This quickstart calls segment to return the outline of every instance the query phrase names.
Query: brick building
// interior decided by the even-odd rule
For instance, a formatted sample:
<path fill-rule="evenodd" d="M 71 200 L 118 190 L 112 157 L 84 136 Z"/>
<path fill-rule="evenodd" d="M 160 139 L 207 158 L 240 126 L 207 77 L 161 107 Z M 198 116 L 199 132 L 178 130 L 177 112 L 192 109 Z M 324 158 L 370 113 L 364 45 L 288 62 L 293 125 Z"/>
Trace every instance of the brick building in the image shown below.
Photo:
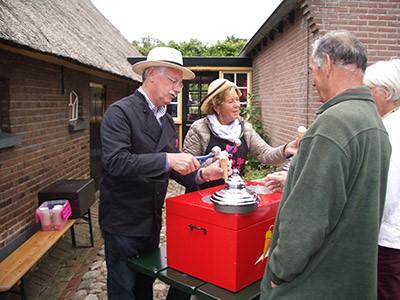
<path fill-rule="evenodd" d="M 127 57 L 139 54 L 121 34 L 101 14 L 89 0 L 51 1 L 36 1 L 7 0 L 1 1 L 0 12 L 0 255 L 15 238 L 28 233 L 34 222 L 34 211 L 38 204 L 38 191 L 60 179 L 82 179 L 99 176 L 101 168 L 100 159 L 99 126 L 105 107 L 114 101 L 131 93 L 138 87 L 140 78 L 132 72 Z"/>
<path fill-rule="evenodd" d="M 98 11 L 89 0 L 53 1 L 38 1 L 6 0 L 1 2 L 0 11 L 0 257 L 6 245 L 33 226 L 33 213 L 37 205 L 37 192 L 59 179 L 99 178 L 101 168 L 100 156 L 99 127 L 104 109 L 112 102 L 133 92 L 139 85 L 140 78 L 132 72 L 126 57 L 136 57 L 140 55 Z M 308 61 L 313 40 L 330 29 L 347 29 L 353 31 L 368 48 L 370 62 L 400 55 L 400 4 L 398 0 L 363 1 L 351 0 L 284 0 L 248 42 L 242 51 L 240 61 L 229 58 L 211 62 L 203 59 L 186 63 L 198 76 L 194 82 L 185 82 L 182 97 L 171 105 L 179 129 L 182 135 L 189 117 L 198 112 L 194 104 L 206 93 L 207 83 L 213 79 L 225 77 L 234 81 L 248 94 L 252 93 L 262 108 L 262 121 L 271 138 L 271 144 L 277 145 L 292 139 L 298 125 L 310 125 L 320 104 L 308 73 Z"/>
<path fill-rule="evenodd" d="M 241 52 L 240 56 L 252 58 L 253 66 L 252 90 L 256 100 L 261 104 L 263 124 L 270 136 L 272 145 L 278 145 L 293 138 L 298 125 L 310 125 L 314 119 L 316 110 L 320 105 L 318 95 L 312 85 L 312 80 L 308 70 L 310 52 L 312 42 L 319 36 L 330 30 L 345 29 L 354 32 L 367 48 L 370 63 L 383 59 L 400 56 L 400 2 L 396 0 L 363 1 L 355 0 L 327 0 L 284 0 L 248 42 Z"/>

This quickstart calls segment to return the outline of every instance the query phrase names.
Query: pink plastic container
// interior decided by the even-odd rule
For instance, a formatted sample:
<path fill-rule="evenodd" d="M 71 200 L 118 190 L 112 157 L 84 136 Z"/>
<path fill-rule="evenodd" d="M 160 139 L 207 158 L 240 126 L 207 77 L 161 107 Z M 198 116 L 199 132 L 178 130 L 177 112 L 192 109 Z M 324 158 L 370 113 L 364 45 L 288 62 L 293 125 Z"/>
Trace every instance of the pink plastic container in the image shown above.
<path fill-rule="evenodd" d="M 53 200 L 49 201 L 44 201 L 36 210 L 35 215 L 35 219 L 36 223 L 41 223 L 41 228 L 45 231 L 54 230 L 58 230 L 62 229 L 72 212 L 72 210 L 68 200 Z"/>

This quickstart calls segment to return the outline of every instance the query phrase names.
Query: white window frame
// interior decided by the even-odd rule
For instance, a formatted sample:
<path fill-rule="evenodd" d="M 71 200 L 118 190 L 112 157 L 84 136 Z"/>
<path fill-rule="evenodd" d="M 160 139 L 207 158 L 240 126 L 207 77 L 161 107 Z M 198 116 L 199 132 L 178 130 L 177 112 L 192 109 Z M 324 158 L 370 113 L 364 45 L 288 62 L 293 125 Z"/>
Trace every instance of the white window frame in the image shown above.
<path fill-rule="evenodd" d="M 70 92 L 69 99 L 70 114 L 69 119 L 70 121 L 74 121 L 78 120 L 79 114 L 79 98 L 78 94 L 74 91 L 73 90 Z"/>
<path fill-rule="evenodd" d="M 182 92 L 180 92 L 176 98 L 171 101 L 168 105 L 173 105 L 176 107 L 177 115 L 178 116 L 172 116 L 175 124 L 181 124 L 182 120 L 181 113 L 182 115 Z"/>

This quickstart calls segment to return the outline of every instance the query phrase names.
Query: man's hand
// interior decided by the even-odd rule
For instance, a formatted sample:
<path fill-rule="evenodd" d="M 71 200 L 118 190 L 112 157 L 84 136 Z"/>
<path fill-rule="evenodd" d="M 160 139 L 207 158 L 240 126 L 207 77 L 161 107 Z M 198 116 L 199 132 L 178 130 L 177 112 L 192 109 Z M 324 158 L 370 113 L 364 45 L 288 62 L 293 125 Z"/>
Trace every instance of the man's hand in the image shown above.
<path fill-rule="evenodd" d="M 224 174 L 224 170 L 221 168 L 219 159 L 215 159 L 213 163 L 206 167 L 202 169 L 202 179 L 206 181 L 210 181 L 217 180 L 223 178 Z M 232 175 L 232 170 L 229 162 L 228 167 L 228 175 Z"/>
<path fill-rule="evenodd" d="M 271 191 L 272 192 L 281 192 L 283 189 L 284 185 L 286 181 L 287 175 L 287 171 L 279 171 L 267 175 L 264 180 L 265 186 L 269 188 Z"/>
<path fill-rule="evenodd" d="M 272 289 L 278 287 L 277 283 L 276 285 L 272 280 L 271 283 L 271 287 Z"/>
<path fill-rule="evenodd" d="M 167 162 L 170 168 L 174 170 L 182 175 L 186 175 L 193 172 L 198 169 L 200 165 L 198 161 L 193 155 L 185 153 L 167 153 Z"/>

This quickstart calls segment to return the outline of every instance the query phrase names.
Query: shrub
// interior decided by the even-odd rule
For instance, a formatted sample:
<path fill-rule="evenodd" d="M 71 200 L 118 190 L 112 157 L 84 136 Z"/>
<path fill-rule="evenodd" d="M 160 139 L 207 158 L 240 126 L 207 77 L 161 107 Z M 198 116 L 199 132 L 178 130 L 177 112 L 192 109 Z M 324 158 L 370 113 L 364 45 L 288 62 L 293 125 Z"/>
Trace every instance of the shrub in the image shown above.
<path fill-rule="evenodd" d="M 261 114 L 261 110 L 258 104 L 254 100 L 254 95 L 250 95 L 250 99 L 246 108 L 242 108 L 242 115 L 247 121 L 251 123 L 256 132 L 268 143 L 269 141 L 269 136 L 265 131 L 262 125 Z M 248 180 L 260 178 L 265 177 L 269 173 L 276 171 L 276 166 L 269 165 L 265 165 L 259 162 L 253 157 L 249 156 L 246 161 L 245 166 L 245 179 Z"/>

